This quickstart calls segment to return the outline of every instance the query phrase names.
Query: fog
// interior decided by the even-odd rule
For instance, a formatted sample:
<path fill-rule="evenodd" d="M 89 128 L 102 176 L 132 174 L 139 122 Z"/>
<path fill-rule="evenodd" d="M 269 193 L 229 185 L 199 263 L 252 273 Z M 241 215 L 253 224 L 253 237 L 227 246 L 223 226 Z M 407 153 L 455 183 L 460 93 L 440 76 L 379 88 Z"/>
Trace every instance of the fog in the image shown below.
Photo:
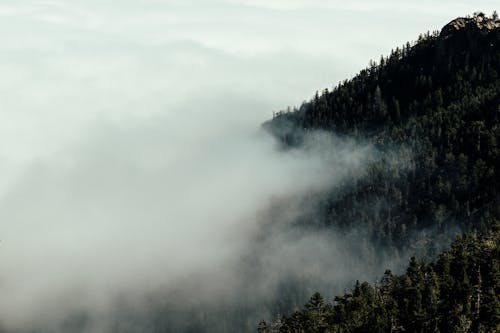
<path fill-rule="evenodd" d="M 318 285 L 326 292 L 339 292 L 356 278 L 374 279 L 381 272 L 373 250 L 353 229 L 352 238 L 293 227 L 295 219 L 309 215 L 314 225 L 314 206 L 302 199 L 347 186 L 363 175 L 368 165 L 377 161 L 377 151 L 365 143 L 320 132 L 309 134 L 305 148 L 284 151 L 260 125 L 276 111 L 298 103 L 350 76 L 369 62 L 426 30 L 438 29 L 453 17 L 480 9 L 491 13 L 494 2 L 442 2 L 437 6 L 425 1 L 407 6 L 395 1 L 380 2 L 355 1 L 343 6 L 339 1 L 260 1 L 256 0 L 144 1 L 21 1 L 0 4 L 0 215 L 0 324 L 6 331 L 152 331 L 160 329 L 152 324 L 162 309 L 166 311 L 160 325 L 164 331 L 187 330 L 187 326 L 178 322 L 202 308 L 207 318 L 197 318 L 215 330 L 233 331 L 229 325 L 237 322 L 248 329 L 257 318 L 277 314 L 271 303 L 291 282 L 300 285 L 291 301 L 299 303 Z M 233 320 L 216 317 L 239 306 L 244 313 Z M 399 257 L 383 256 L 385 267 L 400 267 Z M 219 319 L 228 326 L 216 326 Z"/>
<path fill-rule="evenodd" d="M 2 296 L 1 311 L 6 324 L 22 325 L 30 314 L 42 322 L 63 320 L 68 307 L 80 307 L 92 311 L 108 310 L 117 295 L 149 293 L 158 288 L 183 288 L 179 281 L 201 276 L 206 287 L 192 291 L 191 297 L 202 297 L 205 289 L 215 298 L 238 294 L 238 264 L 260 232 L 259 212 L 265 209 L 274 198 L 283 198 L 321 190 L 361 171 L 364 159 L 370 156 L 368 149 L 332 139 L 318 135 L 310 149 L 280 154 L 276 145 L 267 134 L 224 125 L 210 116 L 184 111 L 167 119 L 161 118 L 136 121 L 132 127 L 102 126 L 90 133 L 86 142 L 31 162 L 4 194 L 1 202 L 2 238 Z M 203 113 L 215 108 L 237 109 L 237 105 L 224 105 L 224 100 L 214 104 L 204 103 Z M 238 122 L 229 116 L 224 120 L 233 126 Z M 285 253 L 278 260 L 294 260 Z M 299 263 L 285 267 L 300 270 Z M 312 253 L 300 251 L 301 255 L 311 258 Z M 285 241 L 279 240 L 279 247 L 288 246 Z M 290 212 L 285 224 L 297 213 Z"/>

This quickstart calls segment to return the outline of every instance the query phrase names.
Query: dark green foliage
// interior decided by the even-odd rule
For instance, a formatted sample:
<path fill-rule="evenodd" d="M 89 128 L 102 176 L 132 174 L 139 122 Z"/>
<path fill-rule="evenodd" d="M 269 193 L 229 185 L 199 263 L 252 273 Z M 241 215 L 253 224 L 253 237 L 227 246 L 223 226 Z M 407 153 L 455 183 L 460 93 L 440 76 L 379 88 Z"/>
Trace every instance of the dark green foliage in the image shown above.
<path fill-rule="evenodd" d="M 265 126 L 281 140 L 284 150 L 300 145 L 304 135 L 313 130 L 323 130 L 372 144 L 380 153 L 380 158 L 355 185 L 342 191 L 328 194 L 318 214 L 324 227 L 349 230 L 354 224 L 358 230 L 366 232 L 381 249 L 394 249 L 407 246 L 413 231 L 432 230 L 433 234 L 421 248 L 439 248 L 437 236 L 457 228 L 468 233 L 458 239 L 431 264 L 412 258 L 404 274 L 394 275 L 388 270 L 378 284 L 357 283 L 349 293 L 334 298 L 333 302 L 324 302 L 319 294 L 315 294 L 304 308 L 286 317 L 266 332 L 500 332 L 500 255 L 498 247 L 500 240 L 500 25 L 496 12 L 492 19 L 479 12 L 473 17 L 454 20 L 440 31 L 420 36 L 417 42 L 394 50 L 389 57 L 381 59 L 379 65 L 373 62 L 352 79 L 341 83 L 331 91 L 326 90 L 292 112 L 279 112 Z"/>
<path fill-rule="evenodd" d="M 382 245 L 403 246 L 414 231 L 431 227 L 436 233 L 444 234 L 451 229 L 474 230 L 488 224 L 491 216 L 500 216 L 500 44 L 500 22 L 482 16 L 458 19 L 444 27 L 441 33 L 421 35 L 417 42 L 394 51 L 377 65 L 373 62 L 352 79 L 341 83 L 331 91 L 326 90 L 292 112 L 280 112 L 264 126 L 282 140 L 284 148 L 300 145 L 303 133 L 318 129 L 370 143 L 381 152 L 380 162 L 373 165 L 366 176 L 353 188 L 345 190 L 343 195 L 331 194 L 319 213 L 325 226 L 332 225 L 342 229 L 351 227 L 354 220 L 360 230 L 370 230 L 372 239 Z M 407 154 L 392 157 L 396 147 Z M 396 167 L 387 161 L 400 160 Z"/>
<path fill-rule="evenodd" d="M 456 332 L 497 332 L 500 328 L 500 254 L 499 249 L 500 231 L 498 222 L 492 229 L 479 236 L 473 234 L 457 238 L 449 251 L 444 251 L 434 263 L 427 264 L 412 258 L 405 274 L 394 276 L 388 270 L 379 283 L 373 286 L 365 282 L 361 284 L 357 282 L 352 291 L 342 296 L 335 297 L 332 303 L 325 302 L 318 293 L 314 294 L 304 308 L 281 320 L 279 332 Z"/>

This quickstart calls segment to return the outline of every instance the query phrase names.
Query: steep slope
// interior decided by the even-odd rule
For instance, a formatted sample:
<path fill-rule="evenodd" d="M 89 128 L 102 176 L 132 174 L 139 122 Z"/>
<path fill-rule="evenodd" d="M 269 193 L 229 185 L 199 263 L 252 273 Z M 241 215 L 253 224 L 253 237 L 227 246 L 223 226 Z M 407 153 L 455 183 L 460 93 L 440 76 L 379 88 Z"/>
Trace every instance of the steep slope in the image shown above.
<path fill-rule="evenodd" d="M 381 152 L 378 162 L 373 164 L 368 175 L 340 194 L 329 193 L 321 206 L 320 223 L 324 227 L 347 231 L 354 227 L 369 236 L 382 249 L 396 250 L 416 246 L 418 255 L 430 252 L 434 255 L 443 247 L 441 236 L 459 230 L 467 233 L 452 244 L 451 250 L 441 252 L 435 262 L 426 264 L 412 258 L 405 274 L 393 276 L 388 270 L 379 284 L 357 283 L 353 290 L 327 303 L 317 292 L 302 309 L 269 325 L 261 321 L 259 332 L 493 332 L 500 329 L 499 300 L 500 271 L 498 257 L 500 206 L 500 146 L 500 20 L 479 14 L 473 17 L 457 18 L 437 32 L 420 36 L 417 42 L 397 49 L 377 64 L 373 62 L 352 79 L 341 83 L 331 91 L 325 90 L 297 109 L 279 112 L 264 126 L 281 140 L 283 149 L 291 149 L 301 145 L 306 132 L 321 130 L 371 143 Z M 413 235 L 424 230 L 431 231 L 423 242 L 416 241 Z"/>
<path fill-rule="evenodd" d="M 330 195 L 322 207 L 322 225 L 348 229 L 354 222 L 361 230 L 367 230 L 371 239 L 382 245 L 406 246 L 413 233 L 420 230 L 430 230 L 436 235 L 459 229 L 464 231 L 487 227 L 499 215 L 500 133 L 500 21 L 480 14 L 470 18 L 459 18 L 449 23 L 439 32 L 423 34 L 412 46 L 409 42 L 401 49 L 394 50 L 389 57 L 382 58 L 378 65 L 373 62 L 352 79 L 341 83 L 331 91 L 326 90 L 292 111 L 278 112 L 273 119 L 263 125 L 280 138 L 285 149 L 300 145 L 304 133 L 319 129 L 369 142 L 381 152 L 381 162 L 372 166 L 369 175 L 341 196 Z M 398 168 L 388 167 L 387 160 L 399 159 Z M 402 156 L 393 154 L 397 150 L 405 152 Z"/>

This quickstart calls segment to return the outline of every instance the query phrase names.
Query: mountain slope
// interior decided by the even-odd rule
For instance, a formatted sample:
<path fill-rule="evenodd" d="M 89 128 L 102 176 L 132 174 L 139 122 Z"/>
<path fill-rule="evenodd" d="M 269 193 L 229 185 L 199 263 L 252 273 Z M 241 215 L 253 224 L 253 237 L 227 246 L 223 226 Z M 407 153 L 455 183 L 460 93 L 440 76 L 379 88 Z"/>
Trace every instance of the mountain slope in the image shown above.
<path fill-rule="evenodd" d="M 451 250 L 442 252 L 436 262 L 428 264 L 412 259 L 405 274 L 394 276 L 388 272 L 378 285 L 356 284 L 354 290 L 327 304 L 318 293 L 300 310 L 269 326 L 262 321 L 259 331 L 309 332 L 493 332 L 499 329 L 499 298 L 498 225 L 500 218 L 500 20 L 479 14 L 472 17 L 456 18 L 439 31 L 420 36 L 417 42 L 397 49 L 377 64 L 373 62 L 352 79 L 341 83 L 331 91 L 326 90 L 298 108 L 279 112 L 263 126 L 280 139 L 283 149 L 291 149 L 301 145 L 306 133 L 321 130 L 371 143 L 381 153 L 378 162 L 371 165 L 369 173 L 354 186 L 344 190 L 341 195 L 330 193 L 319 208 L 322 227 L 348 231 L 354 227 L 366 235 L 382 249 L 397 250 L 415 246 L 419 255 L 430 253 L 434 258 L 443 247 L 443 236 L 458 231 L 470 233 L 454 242 Z M 414 234 L 427 230 L 425 242 L 416 242 Z"/>
<path fill-rule="evenodd" d="M 381 243 L 402 246 L 414 231 L 431 227 L 437 232 L 443 233 L 454 227 L 469 230 L 490 224 L 492 217 L 499 216 L 500 134 L 500 22 L 481 15 L 472 18 L 460 18 L 445 26 L 441 32 L 420 36 L 417 42 L 392 52 L 389 57 L 381 59 L 379 66 L 373 63 L 353 78 L 340 84 L 331 91 L 326 90 L 292 112 L 278 112 L 275 117 L 264 125 L 280 139 L 285 149 L 299 145 L 304 133 L 319 129 L 370 142 L 386 155 L 397 147 L 406 149 L 412 158 L 402 159 L 399 173 L 383 164 L 373 165 L 369 176 L 340 198 L 332 196 L 323 209 L 323 224 L 347 228 L 355 220 L 357 225 L 371 230 L 371 237 Z"/>

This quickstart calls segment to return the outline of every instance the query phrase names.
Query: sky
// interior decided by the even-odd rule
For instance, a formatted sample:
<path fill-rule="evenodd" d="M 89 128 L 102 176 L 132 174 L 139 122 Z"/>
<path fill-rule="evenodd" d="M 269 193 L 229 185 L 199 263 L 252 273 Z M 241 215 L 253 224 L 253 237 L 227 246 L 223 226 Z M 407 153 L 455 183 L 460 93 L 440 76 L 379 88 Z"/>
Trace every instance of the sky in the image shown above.
<path fill-rule="evenodd" d="M 0 1 L 0 295 L 0 324 L 23 329 L 61 320 L 61 301 L 80 294 L 68 307 L 106 308 L 110 295 L 126 292 L 146 292 L 200 272 L 220 281 L 210 285 L 221 293 L 225 286 L 239 287 L 234 263 L 248 248 L 262 227 L 257 217 L 274 199 L 323 189 L 363 175 L 365 162 L 377 154 L 371 146 L 317 134 L 315 148 L 279 155 L 274 141 L 259 130 L 260 124 L 272 117 L 272 112 L 299 104 L 319 92 L 349 78 L 373 60 L 427 31 L 437 30 L 454 18 L 478 11 L 493 12 L 495 1 L 424 1 L 228 0 L 171 1 L 153 0 L 76 0 Z M 320 250 L 323 258 L 331 257 L 331 239 L 308 235 L 291 247 L 285 232 L 271 242 L 274 255 L 264 255 L 264 262 L 289 266 L 264 284 L 272 282 L 307 262 Z M 301 252 L 303 261 L 287 261 Z M 363 273 L 359 267 L 351 270 L 352 276 Z M 346 260 L 338 265 L 353 268 Z"/>

